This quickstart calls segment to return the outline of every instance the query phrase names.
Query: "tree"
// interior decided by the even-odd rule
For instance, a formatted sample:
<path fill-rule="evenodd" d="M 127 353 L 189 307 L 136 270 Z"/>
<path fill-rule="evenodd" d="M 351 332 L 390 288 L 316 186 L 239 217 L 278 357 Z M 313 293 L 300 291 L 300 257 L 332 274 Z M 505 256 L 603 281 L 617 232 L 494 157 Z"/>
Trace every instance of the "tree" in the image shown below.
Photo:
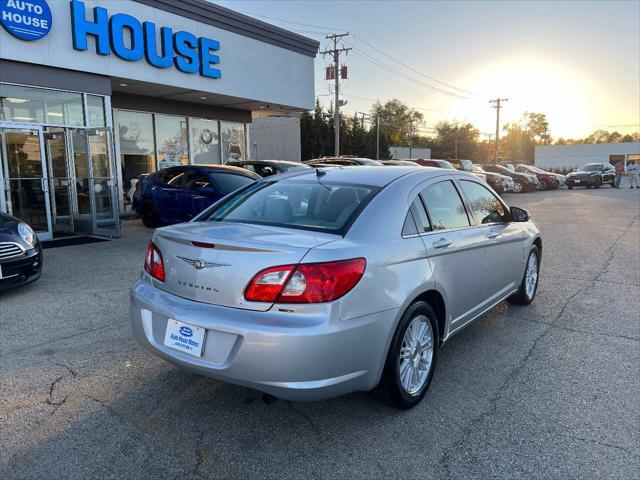
<path fill-rule="evenodd" d="M 318 101 L 314 111 L 303 112 L 300 121 L 301 135 L 301 154 L 303 161 L 324 156 L 330 156 L 334 154 L 334 141 L 333 110 L 331 106 L 325 111 Z M 376 136 L 375 125 L 365 125 L 363 121 L 356 116 L 352 117 L 347 117 L 340 115 L 340 124 L 341 153 L 371 158 L 375 158 L 376 150 Z M 390 158 L 387 136 L 381 131 L 380 140 L 380 159 Z"/>
<path fill-rule="evenodd" d="M 525 112 L 518 122 L 508 123 L 502 128 L 507 132 L 501 141 L 504 158 L 516 162 L 533 163 L 535 154 L 535 146 L 544 143 L 549 140 L 548 131 L 549 125 L 545 114 L 530 112 Z"/>
<path fill-rule="evenodd" d="M 370 112 L 370 117 L 375 120 L 379 115 L 380 121 L 380 129 L 390 141 L 391 145 L 398 146 L 408 145 L 415 135 L 416 129 L 423 124 L 423 114 L 411 108 L 406 104 L 395 98 L 388 101 L 384 105 L 379 102 L 375 103 Z"/>
<path fill-rule="evenodd" d="M 450 122 L 444 121 L 438 123 L 435 128 L 435 136 L 428 145 L 431 150 L 431 157 L 443 159 L 456 158 L 469 159 L 479 161 L 481 155 L 478 147 L 479 133 L 478 129 L 469 123 L 459 123 L 458 121 Z"/>

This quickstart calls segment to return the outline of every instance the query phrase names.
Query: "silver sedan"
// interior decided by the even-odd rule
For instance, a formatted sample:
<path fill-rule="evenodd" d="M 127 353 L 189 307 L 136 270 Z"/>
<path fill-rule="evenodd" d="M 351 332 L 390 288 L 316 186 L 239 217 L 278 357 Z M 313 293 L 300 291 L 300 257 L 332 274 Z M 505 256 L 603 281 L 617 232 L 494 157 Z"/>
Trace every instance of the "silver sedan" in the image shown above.
<path fill-rule="evenodd" d="M 509 207 L 483 182 L 469 173 L 448 170 L 400 166 L 396 167 L 332 167 L 302 170 L 265 179 L 234 192 L 188 223 L 157 229 L 147 250 L 142 275 L 132 288 L 130 314 L 134 336 L 141 345 L 180 368 L 291 400 L 320 400 L 352 392 L 370 390 L 380 384 L 395 407 L 408 409 L 422 400 L 432 379 L 439 349 L 449 338 L 492 307 L 506 299 L 515 304 L 530 304 L 536 293 L 542 248 L 539 232 L 524 209 Z"/>

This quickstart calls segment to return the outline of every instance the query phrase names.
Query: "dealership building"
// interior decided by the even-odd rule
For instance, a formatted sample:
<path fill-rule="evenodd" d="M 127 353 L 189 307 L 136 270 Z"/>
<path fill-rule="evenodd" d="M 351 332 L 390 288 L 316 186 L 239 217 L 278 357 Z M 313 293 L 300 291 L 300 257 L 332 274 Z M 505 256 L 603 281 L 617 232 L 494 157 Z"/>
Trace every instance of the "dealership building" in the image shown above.
<path fill-rule="evenodd" d="M 622 142 L 620 143 L 583 144 L 535 146 L 535 165 L 540 168 L 545 169 L 574 169 L 589 163 L 609 163 L 614 164 L 621 161 L 627 163 L 632 160 L 640 163 L 640 142 Z"/>
<path fill-rule="evenodd" d="M 131 211 L 129 193 L 139 175 L 178 164 L 223 164 L 232 159 L 246 159 L 252 155 L 249 127 L 254 116 L 285 115 L 314 107 L 314 59 L 319 48 L 316 41 L 202 0 L 69 1 L 65 0 L 0 0 L 0 201 L 0 209 L 31 224 L 43 240 L 74 234 L 119 236 L 121 216 Z"/>

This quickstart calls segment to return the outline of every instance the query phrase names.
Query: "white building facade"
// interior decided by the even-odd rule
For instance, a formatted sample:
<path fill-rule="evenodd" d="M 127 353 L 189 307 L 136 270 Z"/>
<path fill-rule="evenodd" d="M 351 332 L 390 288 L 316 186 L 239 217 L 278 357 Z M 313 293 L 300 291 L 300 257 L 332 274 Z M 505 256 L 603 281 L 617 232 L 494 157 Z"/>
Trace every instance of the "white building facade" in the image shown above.
<path fill-rule="evenodd" d="M 630 160 L 640 161 L 640 142 L 625 142 L 621 143 L 585 144 L 538 146 L 535 147 L 535 166 L 544 169 L 574 169 L 589 163 L 609 163 L 614 164 L 620 161 L 628 162 Z"/>
<path fill-rule="evenodd" d="M 119 215 L 130 210 L 128 191 L 140 175 L 178 164 L 220 164 L 232 159 L 246 159 L 252 155 L 249 127 L 253 112 L 284 114 L 314 108 L 314 59 L 319 46 L 316 41 L 203 0 L 0 0 L 0 186 L 0 209 L 33 225 L 42 240 L 65 233 L 117 236 L 120 230 Z"/>

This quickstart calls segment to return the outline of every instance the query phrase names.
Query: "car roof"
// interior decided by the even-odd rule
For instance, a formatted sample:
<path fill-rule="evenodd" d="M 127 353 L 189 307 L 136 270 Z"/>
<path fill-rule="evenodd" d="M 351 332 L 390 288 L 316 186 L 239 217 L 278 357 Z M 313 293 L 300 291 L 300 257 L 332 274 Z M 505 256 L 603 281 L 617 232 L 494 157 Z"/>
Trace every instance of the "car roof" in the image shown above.
<path fill-rule="evenodd" d="M 230 165 L 243 165 L 252 164 L 271 163 L 284 164 L 288 165 L 305 167 L 306 165 L 304 163 L 293 161 L 288 160 L 268 159 L 261 160 L 252 160 L 238 161 L 230 162 Z"/>
<path fill-rule="evenodd" d="M 166 170 L 173 169 L 201 169 L 209 171 L 239 174 L 244 176 L 255 177 L 259 177 L 259 176 L 243 168 L 235 166 L 230 165 L 210 164 L 192 164 L 188 165 L 185 165 L 167 168 Z M 153 173 L 160 173 L 166 169 L 156 171 L 158 172 Z"/>
<path fill-rule="evenodd" d="M 398 166 L 390 166 L 383 168 L 376 166 L 346 166 L 342 167 L 333 166 L 325 168 L 297 170 L 289 173 L 279 175 L 278 178 L 282 180 L 295 178 L 308 180 L 317 178 L 316 170 L 321 170 L 324 174 L 319 179 L 324 183 L 341 182 L 355 184 L 368 185 L 382 187 L 402 177 L 412 174 L 419 174 L 424 175 L 427 179 L 431 176 L 439 176 L 453 171 L 438 168 L 428 167 Z"/>

